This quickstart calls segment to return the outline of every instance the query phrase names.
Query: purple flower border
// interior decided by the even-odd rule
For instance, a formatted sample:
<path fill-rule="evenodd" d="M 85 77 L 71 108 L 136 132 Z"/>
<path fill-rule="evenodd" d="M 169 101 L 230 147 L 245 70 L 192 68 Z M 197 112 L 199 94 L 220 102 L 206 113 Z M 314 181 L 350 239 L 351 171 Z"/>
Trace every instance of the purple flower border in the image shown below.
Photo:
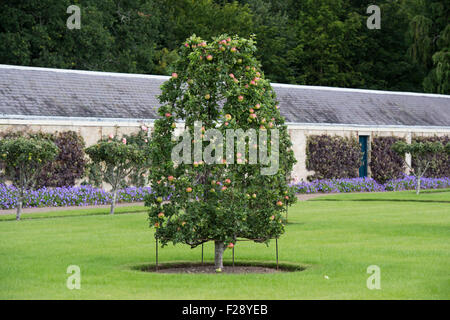
<path fill-rule="evenodd" d="M 416 178 L 413 176 L 403 176 L 405 177 L 390 180 L 383 184 L 378 183 L 374 179 L 365 177 L 365 178 L 332 179 L 330 180 L 317 180 L 310 182 L 300 182 L 291 184 L 291 186 L 295 187 L 297 193 L 305 194 L 316 193 L 335 193 L 358 192 L 374 192 L 395 191 L 414 190 L 416 187 Z M 450 188 L 450 177 L 444 177 L 440 178 L 421 178 L 421 189 L 429 189 Z"/>
<path fill-rule="evenodd" d="M 58 207 L 77 206 L 100 205 L 110 204 L 112 198 L 112 194 L 102 189 L 84 185 L 82 186 L 50 188 L 43 188 L 32 191 L 26 191 L 23 206 L 24 208 L 37 207 Z M 118 202 L 137 202 L 144 201 L 144 197 L 151 192 L 151 187 L 129 187 L 124 189 L 119 190 L 117 198 Z M 10 185 L 0 184 L 0 208 L 5 209 L 11 209 L 16 207 L 19 190 L 15 187 Z"/>
<path fill-rule="evenodd" d="M 61 207 L 74 206 L 105 205 L 110 203 L 112 197 L 111 193 L 102 189 L 89 186 L 78 186 L 74 187 L 46 188 L 25 192 L 24 208 L 39 207 Z M 390 180 L 383 184 L 379 184 L 373 178 L 357 178 L 322 180 L 317 180 L 310 182 L 301 182 L 290 184 L 295 187 L 297 193 L 305 194 L 316 193 L 335 193 L 358 192 L 376 192 L 393 191 L 414 190 L 416 187 L 416 178 L 413 176 L 405 176 L 402 178 Z M 145 196 L 151 192 L 151 187 L 129 187 L 118 191 L 118 202 L 123 202 L 127 203 L 144 201 Z M 19 190 L 11 185 L 0 184 L 0 209 L 11 209 L 16 207 Z M 443 177 L 441 178 L 422 178 L 421 185 L 421 189 L 429 189 L 450 188 L 450 177 Z"/>

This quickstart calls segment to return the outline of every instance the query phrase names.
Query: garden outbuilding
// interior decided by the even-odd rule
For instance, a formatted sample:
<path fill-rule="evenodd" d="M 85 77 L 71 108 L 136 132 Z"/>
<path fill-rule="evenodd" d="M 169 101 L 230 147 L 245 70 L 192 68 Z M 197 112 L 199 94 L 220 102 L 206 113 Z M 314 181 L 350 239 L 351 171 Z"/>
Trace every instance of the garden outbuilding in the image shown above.
<path fill-rule="evenodd" d="M 50 132 L 75 131 L 83 137 L 87 146 L 94 144 L 103 136 L 111 134 L 131 133 L 140 130 L 143 125 L 150 127 L 157 117 L 158 99 L 161 84 L 170 77 L 164 76 L 114 73 L 0 65 L 0 133 L 34 131 Z M 294 152 L 298 162 L 294 168 L 293 178 L 297 180 L 305 180 L 314 173 L 314 166 L 308 156 L 308 146 L 314 136 L 340 136 L 359 142 L 362 160 L 356 174 L 360 176 L 371 176 L 371 154 L 373 140 L 382 137 L 392 137 L 401 138 L 408 142 L 417 139 L 439 139 L 449 142 L 450 132 L 450 96 L 445 95 L 338 88 L 282 84 L 273 83 L 272 86 L 277 95 L 281 113 L 286 120 L 293 145 Z"/>

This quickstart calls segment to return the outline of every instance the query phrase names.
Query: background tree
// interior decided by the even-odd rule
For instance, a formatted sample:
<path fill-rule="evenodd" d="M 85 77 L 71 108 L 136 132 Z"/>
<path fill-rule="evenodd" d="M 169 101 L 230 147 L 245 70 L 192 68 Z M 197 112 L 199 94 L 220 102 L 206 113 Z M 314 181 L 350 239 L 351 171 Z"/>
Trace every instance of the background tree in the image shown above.
<path fill-rule="evenodd" d="M 5 131 L 0 138 L 15 138 L 20 137 L 42 139 L 53 141 L 59 149 L 59 153 L 54 160 L 47 163 L 38 176 L 35 183 L 37 189 L 44 187 L 61 187 L 74 186 L 78 179 L 82 178 L 85 172 L 86 163 L 86 159 L 84 151 L 85 145 L 83 138 L 74 131 L 67 131 L 51 133 L 35 132 L 26 130 L 24 131 Z M 0 181 L 4 181 L 6 177 L 3 177 L 1 173 L 3 170 L 1 161 L 0 163 Z"/>
<path fill-rule="evenodd" d="M 449 177 L 450 175 L 450 159 L 449 155 L 445 153 L 440 153 L 436 155 L 429 155 L 431 162 L 429 166 L 427 171 L 426 176 L 430 178 Z M 442 136 L 438 136 L 434 135 L 435 136 L 418 136 L 413 138 L 411 142 L 441 142 L 444 146 L 450 142 L 450 136 L 446 135 Z M 415 159 L 411 159 L 411 167 L 416 168 Z"/>
<path fill-rule="evenodd" d="M 128 145 L 135 145 L 146 153 L 145 158 L 145 162 L 140 165 L 135 167 L 131 172 L 128 177 L 128 181 L 124 181 L 122 187 L 131 186 L 143 187 L 147 185 L 148 176 L 151 165 L 151 160 L 148 154 L 150 145 L 149 127 L 142 125 L 140 130 L 137 133 L 125 134 L 123 136 L 126 140 Z"/>
<path fill-rule="evenodd" d="M 354 67 L 358 65 L 353 63 L 356 59 L 358 52 L 365 45 L 358 31 L 363 24 L 357 13 L 349 9 L 345 1 L 323 0 L 304 0 L 302 4 L 302 9 L 299 13 L 294 25 L 296 46 L 288 51 L 289 67 L 293 69 L 293 77 L 290 82 L 302 84 L 314 83 L 318 85 L 331 86 L 362 87 L 362 76 Z"/>
<path fill-rule="evenodd" d="M 186 244 L 195 247 L 208 241 L 215 242 L 215 268 L 220 271 L 223 266 L 223 253 L 227 245 L 233 246 L 240 237 L 266 243 L 271 239 L 279 237 L 284 231 L 282 213 L 286 204 L 295 200 L 283 202 L 289 193 L 288 179 L 295 160 L 286 126 L 279 112 L 270 83 L 266 80 L 255 57 L 256 45 L 254 40 L 222 35 L 208 43 L 195 35 L 187 39 L 180 48 L 179 59 L 173 66 L 172 78 L 163 84 L 160 99 L 163 106 L 158 111 L 162 118 L 155 121 L 151 144 L 152 169 L 150 177 L 153 193 L 146 198 L 146 205 L 150 207 L 149 217 L 152 226 L 156 228 L 155 237 L 165 245 L 169 242 Z M 262 164 L 248 164 L 246 156 L 250 148 L 262 149 L 261 145 L 247 145 L 245 153 L 240 154 L 233 150 L 233 158 L 227 158 L 216 148 L 212 153 L 217 162 L 211 165 L 202 161 L 192 163 L 174 163 L 171 156 L 173 149 L 179 142 L 172 138 L 176 119 L 184 120 L 186 133 L 194 134 L 194 121 L 202 121 L 202 131 L 207 133 L 209 129 L 217 129 L 224 137 L 227 129 L 257 129 L 268 133 L 272 129 L 279 129 L 279 154 L 272 149 L 271 142 L 263 145 L 279 159 L 279 170 L 273 175 L 261 175 Z M 194 142 L 189 139 L 188 143 L 191 147 Z M 208 143 L 203 141 L 203 147 L 208 147 Z"/>
<path fill-rule="evenodd" d="M 421 180 L 424 175 L 433 161 L 435 156 L 449 149 L 446 145 L 445 150 L 443 144 L 439 142 L 414 142 L 410 144 L 403 141 L 398 141 L 392 145 L 392 148 L 395 152 L 403 157 L 409 153 L 414 160 L 415 164 L 415 169 L 409 164 L 405 161 L 405 165 L 408 166 L 412 173 L 416 178 L 417 183 L 416 188 L 416 194 L 420 194 Z"/>
<path fill-rule="evenodd" d="M 20 220 L 22 209 L 25 191 L 34 188 L 38 177 L 44 167 L 57 156 L 59 150 L 55 143 L 46 139 L 18 137 L 19 138 L 8 138 L 0 140 L 0 151 L 1 159 L 4 164 L 5 175 L 19 190 L 18 202 L 17 207 L 16 220 Z"/>
<path fill-rule="evenodd" d="M 9 0 L 0 2 L 0 63 L 60 68 L 139 73 L 151 72 L 154 67 L 154 54 L 160 26 L 160 12 L 154 1 L 87 0 L 76 2 L 68 0 L 40 0 L 18 1 Z M 66 21 L 69 16 L 66 11 L 69 5 L 79 5 L 81 12 L 81 29 L 69 30 L 66 26 Z"/>
<path fill-rule="evenodd" d="M 225 33 L 248 37 L 254 33 L 260 49 L 256 54 L 267 77 L 275 82 L 391 90 L 449 93 L 449 10 L 448 0 L 380 0 L 375 3 L 381 8 L 381 30 L 369 30 L 366 25 L 368 6 L 374 3 L 370 0 L 197 0 L 82 0 L 73 2 L 69 0 L 2 0 L 0 4 L 0 63 L 7 64 L 133 73 L 169 74 L 169 65 L 176 60 L 178 44 L 192 34 L 207 38 Z M 81 10 L 81 29 L 68 30 L 66 26 L 67 6 L 78 4 Z"/>
<path fill-rule="evenodd" d="M 273 82 L 286 83 L 293 75 L 293 69 L 289 67 L 287 56 L 288 50 L 292 48 L 295 37 L 295 30 L 292 26 L 292 21 L 290 21 L 287 8 L 283 7 L 279 7 L 275 1 L 257 0 L 249 0 L 247 3 L 252 13 L 253 31 L 258 42 L 258 50 L 255 55 L 261 63 L 266 77 Z"/>
<path fill-rule="evenodd" d="M 135 144 L 127 144 L 126 137 L 119 141 L 116 137 L 111 137 L 107 140 L 103 140 L 92 146 L 88 147 L 85 151 L 96 166 L 100 173 L 103 180 L 111 185 L 112 200 L 111 201 L 110 214 L 114 214 L 114 211 L 117 198 L 117 192 L 122 182 L 135 170 L 143 165 L 146 161 L 146 151 Z"/>
<path fill-rule="evenodd" d="M 408 53 L 421 69 L 424 75 L 423 82 L 423 88 L 426 92 L 450 94 L 449 76 L 450 54 L 450 26 L 449 22 L 450 8 L 448 0 L 428 0 L 430 1 L 419 0 L 415 1 L 405 1 L 405 9 L 409 14 L 410 26 L 408 34 L 408 38 L 410 45 Z"/>

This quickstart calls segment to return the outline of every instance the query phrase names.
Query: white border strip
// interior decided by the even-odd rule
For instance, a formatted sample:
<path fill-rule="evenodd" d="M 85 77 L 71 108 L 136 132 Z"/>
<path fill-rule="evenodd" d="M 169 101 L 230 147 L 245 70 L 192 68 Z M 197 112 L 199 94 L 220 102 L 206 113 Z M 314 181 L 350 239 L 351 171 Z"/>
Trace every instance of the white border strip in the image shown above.
<path fill-rule="evenodd" d="M 271 86 L 275 88 L 277 87 L 281 88 L 298 89 L 321 90 L 342 92 L 365 93 L 375 94 L 392 95 L 414 96 L 418 96 L 434 98 L 445 98 L 450 99 L 450 95 L 436 94 L 423 93 L 411 92 L 391 91 L 375 90 L 363 89 L 349 88 L 331 87 L 319 86 L 297 85 L 291 84 L 271 83 Z"/>
<path fill-rule="evenodd" d="M 46 71 L 64 73 L 71 73 L 88 75 L 107 76 L 119 77 L 138 78 L 158 79 L 163 80 L 167 80 L 171 77 L 168 76 L 156 75 L 121 73 L 110 72 L 92 71 L 81 70 L 69 69 L 64 69 L 50 68 L 36 67 L 24 66 L 8 65 L 0 64 L 0 69 L 13 69 L 29 71 Z"/>
<path fill-rule="evenodd" d="M 64 126 L 99 127 L 112 127 L 116 126 L 121 127 L 135 127 L 140 126 L 143 124 L 153 124 L 154 119 L 133 119 L 111 118 L 86 118 L 66 117 L 22 116 L 8 116 L 0 115 L 0 125 L 29 125 L 52 126 Z"/>
<path fill-rule="evenodd" d="M 156 119 L 110 118 L 86 118 L 64 117 L 25 116 L 19 115 L 14 116 L 0 116 L 0 125 L 30 125 L 53 126 L 85 126 L 90 127 L 94 126 L 101 127 L 109 127 L 113 126 L 126 127 L 136 127 L 144 124 L 152 126 Z M 450 133 L 450 126 L 410 126 L 388 125 L 383 126 L 377 125 L 336 124 L 322 123 L 293 123 L 287 122 L 287 128 L 295 130 L 334 130 L 357 131 L 363 129 L 367 131 L 410 131 Z M 183 124 L 183 121 L 179 121 L 178 124 Z"/>
<path fill-rule="evenodd" d="M 288 129 L 297 130 L 316 130 L 355 131 L 386 131 L 409 132 L 423 132 L 450 133 L 450 126 L 412 126 L 390 125 L 368 125 L 346 124 L 313 123 L 291 123 L 287 122 Z"/>

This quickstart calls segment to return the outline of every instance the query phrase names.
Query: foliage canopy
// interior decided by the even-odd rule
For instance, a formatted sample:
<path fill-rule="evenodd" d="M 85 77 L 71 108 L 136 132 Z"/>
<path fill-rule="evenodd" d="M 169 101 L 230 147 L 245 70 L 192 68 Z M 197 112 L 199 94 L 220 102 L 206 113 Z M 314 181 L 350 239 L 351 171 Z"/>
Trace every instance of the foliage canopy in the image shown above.
<path fill-rule="evenodd" d="M 149 216 L 151 224 L 156 227 L 155 237 L 161 240 L 163 245 L 169 242 L 187 244 L 194 247 L 207 241 L 215 241 L 217 249 L 225 244 L 236 243 L 238 238 L 246 238 L 260 242 L 279 237 L 284 231 L 282 213 L 287 205 L 296 200 L 288 185 L 289 176 L 295 160 L 284 119 L 279 113 L 274 93 L 269 82 L 265 79 L 255 55 L 256 45 L 255 40 L 223 35 L 215 38 L 209 43 L 194 35 L 181 46 L 178 60 L 174 65 L 171 79 L 163 84 L 160 100 L 163 105 L 158 111 L 162 118 L 156 121 L 151 141 L 152 168 L 150 178 L 154 194 L 149 196 L 146 203 L 150 208 Z M 272 129 L 279 130 L 279 147 L 278 154 L 268 141 L 264 146 L 268 153 L 273 152 L 279 159 L 279 170 L 273 175 L 261 175 L 262 163 L 251 164 L 246 157 L 251 148 L 261 149 L 262 145 L 247 145 L 243 155 L 234 148 L 232 158 L 225 158 L 217 149 L 213 152 L 217 162 L 210 164 L 203 161 L 191 163 L 175 163 L 172 159 L 172 151 L 179 141 L 172 137 L 176 127 L 176 118 L 184 121 L 184 138 L 188 132 L 196 138 L 193 125 L 197 121 L 202 121 L 202 150 L 208 146 L 208 129 L 215 129 L 225 137 L 228 129 L 258 130 L 258 136 L 263 132 L 270 132 L 273 143 Z M 189 146 L 194 145 L 194 141 L 189 140 Z"/>

